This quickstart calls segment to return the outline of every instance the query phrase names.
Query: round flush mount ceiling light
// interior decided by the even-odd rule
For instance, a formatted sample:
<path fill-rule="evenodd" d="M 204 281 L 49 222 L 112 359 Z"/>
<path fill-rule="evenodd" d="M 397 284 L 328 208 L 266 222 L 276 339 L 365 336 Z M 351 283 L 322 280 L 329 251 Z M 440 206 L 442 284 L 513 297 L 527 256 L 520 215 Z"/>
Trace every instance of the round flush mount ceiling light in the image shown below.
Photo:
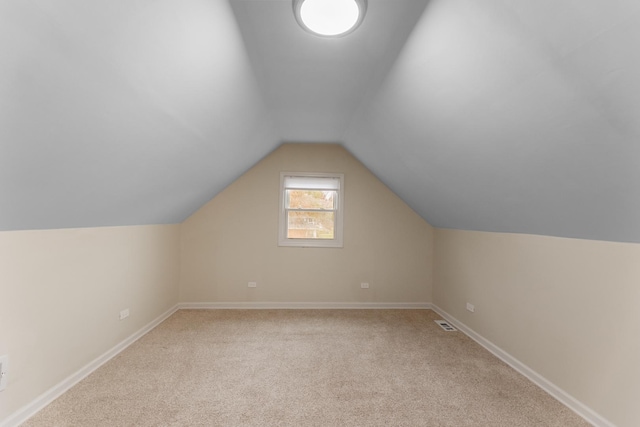
<path fill-rule="evenodd" d="M 341 37 L 354 31 L 361 23 L 365 15 L 367 4 L 367 0 L 293 0 L 293 8 L 296 19 L 303 29 L 319 36 L 328 37 Z"/>

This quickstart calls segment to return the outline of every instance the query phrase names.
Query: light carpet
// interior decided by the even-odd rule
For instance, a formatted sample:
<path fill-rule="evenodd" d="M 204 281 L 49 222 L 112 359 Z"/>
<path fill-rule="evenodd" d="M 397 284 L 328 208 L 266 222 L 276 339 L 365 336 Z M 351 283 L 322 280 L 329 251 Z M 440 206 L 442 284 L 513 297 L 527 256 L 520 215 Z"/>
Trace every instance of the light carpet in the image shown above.
<path fill-rule="evenodd" d="M 586 422 L 535 385 L 460 332 L 444 332 L 434 321 L 439 316 L 430 310 L 180 310 L 168 319 L 26 422 L 24 426 L 407 426 L 589 426 Z"/>

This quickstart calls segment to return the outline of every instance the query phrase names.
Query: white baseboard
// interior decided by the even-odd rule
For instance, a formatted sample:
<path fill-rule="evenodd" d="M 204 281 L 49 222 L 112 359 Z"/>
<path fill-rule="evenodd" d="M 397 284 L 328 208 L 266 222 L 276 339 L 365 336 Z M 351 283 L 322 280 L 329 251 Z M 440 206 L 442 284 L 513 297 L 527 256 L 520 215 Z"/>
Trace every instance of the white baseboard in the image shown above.
<path fill-rule="evenodd" d="M 214 302 L 207 303 L 193 302 L 178 303 L 179 309 L 278 309 L 431 309 L 431 303 L 373 303 L 355 302 L 351 303 L 339 302 L 228 302 L 224 303 Z"/>
<path fill-rule="evenodd" d="M 93 372 L 161 323 L 178 310 L 178 304 L 168 310 L 136 332 L 88 364 L 35 399 L 34 401 L 20 409 L 11 415 L 0 424 L 0 427 L 16 427 L 27 420 Z"/>
<path fill-rule="evenodd" d="M 476 332 L 454 317 L 434 304 L 431 305 L 433 310 L 468 336 L 518 372 L 523 375 L 546 392 L 580 416 L 595 427 L 615 427 L 615 425 L 591 409 L 539 374 Z"/>

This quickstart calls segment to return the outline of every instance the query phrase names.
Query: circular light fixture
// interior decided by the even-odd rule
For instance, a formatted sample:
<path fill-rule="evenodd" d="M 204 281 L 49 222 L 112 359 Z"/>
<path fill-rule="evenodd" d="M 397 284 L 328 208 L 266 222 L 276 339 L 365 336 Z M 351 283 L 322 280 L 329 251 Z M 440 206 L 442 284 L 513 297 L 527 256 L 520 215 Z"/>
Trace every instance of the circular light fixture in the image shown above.
<path fill-rule="evenodd" d="M 361 23 L 365 15 L 367 4 L 367 0 L 293 0 L 294 16 L 303 29 L 316 35 L 326 37 L 340 37 L 348 34 L 354 31 Z"/>

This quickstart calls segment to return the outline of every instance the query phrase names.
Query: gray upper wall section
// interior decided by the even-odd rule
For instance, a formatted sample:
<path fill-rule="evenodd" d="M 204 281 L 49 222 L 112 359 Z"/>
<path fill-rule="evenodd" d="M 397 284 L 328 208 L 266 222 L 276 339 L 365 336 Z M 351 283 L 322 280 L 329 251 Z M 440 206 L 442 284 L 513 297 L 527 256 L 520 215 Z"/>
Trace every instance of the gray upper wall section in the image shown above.
<path fill-rule="evenodd" d="M 0 230 L 176 223 L 183 220 L 282 142 L 340 142 L 431 224 L 438 227 L 536 234 L 640 243 L 640 6 L 638 1 L 564 0 L 370 0 L 366 20 L 356 32 L 342 39 L 326 40 L 307 34 L 294 22 L 290 0 L 144 0 L 138 1 L 10 0 L 0 3 Z"/>
<path fill-rule="evenodd" d="M 165 1 L 83 0 L 35 1 L 9 0 L 0 4 L 0 230 L 176 223 L 180 222 L 280 144 L 267 109 L 264 105 L 230 6 L 222 1 Z"/>
<path fill-rule="evenodd" d="M 362 106 L 346 140 L 346 146 L 435 227 L 534 234 L 640 243 L 640 1 L 501 1 L 445 0 L 430 2 L 390 73 L 371 101 Z"/>

